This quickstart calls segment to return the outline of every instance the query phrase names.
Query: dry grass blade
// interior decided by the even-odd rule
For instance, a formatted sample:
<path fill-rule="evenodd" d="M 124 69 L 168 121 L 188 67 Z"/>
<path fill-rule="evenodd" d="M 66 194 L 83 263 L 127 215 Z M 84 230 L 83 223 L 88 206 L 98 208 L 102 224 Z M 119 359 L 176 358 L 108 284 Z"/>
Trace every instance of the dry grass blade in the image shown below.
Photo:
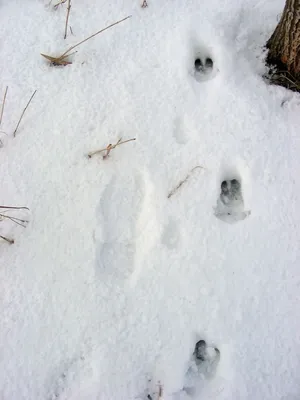
<path fill-rule="evenodd" d="M 0 238 L 6 241 L 10 244 L 14 244 L 14 240 L 13 239 L 9 239 L 1 235 L 0 234 Z"/>
<path fill-rule="evenodd" d="M 92 38 L 110 28 L 132 17 L 130 15 L 114 23 L 113 23 L 97 32 L 94 34 L 93 34 L 87 38 L 72 46 L 64 53 L 61 55 L 64 56 L 75 48 Z"/>
<path fill-rule="evenodd" d="M 22 119 L 28 107 L 34 96 L 37 91 L 36 89 L 30 98 L 26 106 L 23 111 L 16 127 L 13 134 L 14 138 L 16 135 L 16 133 Z"/>
<path fill-rule="evenodd" d="M 275 71 L 275 72 L 269 75 L 268 80 L 273 84 L 285 87 L 290 90 L 300 92 L 300 81 L 297 81 L 290 72 L 286 71 Z"/>
<path fill-rule="evenodd" d="M 56 57 L 51 56 L 44 54 L 41 53 L 41 55 L 50 61 L 52 65 L 67 65 L 72 63 L 70 62 L 65 60 L 65 59 L 75 53 L 70 53 L 71 51 L 80 45 L 99 34 L 112 27 L 132 17 L 130 15 L 104 28 L 92 35 L 88 37 L 76 44 L 72 46 L 60 56 Z"/>
<path fill-rule="evenodd" d="M 184 179 L 180 181 L 176 187 L 170 191 L 167 197 L 169 198 L 173 196 L 182 185 L 187 182 L 193 173 L 196 169 L 204 169 L 204 167 L 200 166 L 195 166 L 187 175 Z"/>
<path fill-rule="evenodd" d="M 69 57 L 78 52 L 76 51 L 74 52 L 63 56 L 55 57 L 49 56 L 41 53 L 41 55 L 45 58 L 50 61 L 50 65 L 55 66 L 64 66 L 72 64 L 72 62 L 67 58 Z"/>
<path fill-rule="evenodd" d="M 4 112 L 5 103 L 8 90 L 8 86 L 6 86 L 6 90 L 5 91 L 3 100 L 1 109 L 0 120 L 0 126 L 1 126 L 3 114 Z"/>
<path fill-rule="evenodd" d="M 66 39 L 67 35 L 67 30 L 69 17 L 71 6 L 71 0 L 68 0 L 67 13 L 66 17 L 65 28 L 64 39 Z"/>
<path fill-rule="evenodd" d="M 9 216 L 5 214 L 0 213 L 0 221 L 5 218 L 10 220 L 18 225 L 23 226 L 21 227 L 26 227 L 26 223 L 30 222 L 27 220 L 21 219 L 11 216 Z"/>
<path fill-rule="evenodd" d="M 123 141 L 120 139 L 114 144 L 110 144 L 105 148 L 88 153 L 88 158 L 90 158 L 95 155 L 103 152 L 107 152 L 103 155 L 103 160 L 107 159 L 111 151 L 112 150 L 118 146 L 125 143 L 126 143 L 137 140 L 135 139 L 137 138 L 134 138 Z"/>

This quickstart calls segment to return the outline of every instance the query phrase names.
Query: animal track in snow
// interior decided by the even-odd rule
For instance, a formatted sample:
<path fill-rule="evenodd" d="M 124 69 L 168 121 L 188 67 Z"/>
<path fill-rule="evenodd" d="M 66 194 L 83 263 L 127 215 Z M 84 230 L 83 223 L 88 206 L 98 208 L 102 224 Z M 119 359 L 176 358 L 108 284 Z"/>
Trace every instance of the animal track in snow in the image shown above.
<path fill-rule="evenodd" d="M 186 144 L 188 140 L 188 139 L 185 133 L 183 123 L 183 119 L 179 117 L 176 117 L 174 121 L 174 124 L 173 135 L 175 139 L 178 144 Z"/>
<path fill-rule="evenodd" d="M 177 222 L 173 219 L 171 218 L 168 222 L 168 223 L 164 228 L 162 235 L 162 242 L 165 246 L 171 250 L 177 247 L 179 243 L 180 239 L 180 235 L 179 228 Z"/>
<path fill-rule="evenodd" d="M 203 46 L 200 46 L 196 52 L 195 51 L 194 62 L 194 76 L 197 81 L 200 82 L 206 81 L 214 78 L 218 72 L 218 70 L 212 56 L 211 56 L 209 51 Z"/>
<path fill-rule="evenodd" d="M 226 180 L 222 181 L 221 186 L 221 192 L 219 197 L 217 201 L 217 205 L 215 209 L 215 216 L 221 220 L 228 223 L 235 223 L 239 221 L 244 220 L 249 214 L 250 216 L 250 211 L 244 211 L 244 203 L 241 186 L 241 183 L 238 179 L 234 178 L 230 180 Z"/>
<path fill-rule="evenodd" d="M 207 345 L 207 343 L 203 340 L 199 340 L 196 344 L 192 357 L 190 361 L 188 369 L 184 379 L 184 387 L 180 392 L 176 394 L 176 400 L 182 398 L 181 394 L 185 394 L 185 398 L 196 398 L 199 393 L 202 392 L 205 386 L 205 382 L 214 378 L 216 374 L 221 355 L 219 349 Z"/>
<path fill-rule="evenodd" d="M 122 175 L 115 175 L 105 189 L 100 201 L 101 223 L 103 233 L 102 242 L 99 249 L 97 261 L 102 271 L 107 276 L 122 280 L 128 278 L 132 272 L 134 267 L 135 241 L 135 226 L 136 220 L 141 209 L 144 196 L 144 183 L 142 177 L 138 174 L 134 176 L 130 174 Z"/>
<path fill-rule="evenodd" d="M 115 175 L 105 189 L 101 199 L 99 208 L 100 216 L 100 223 L 102 230 L 102 235 L 97 253 L 97 265 L 101 272 L 105 274 L 107 278 L 116 281 L 124 281 L 131 277 L 137 278 L 144 257 L 151 247 L 152 239 L 154 240 L 156 227 L 155 209 L 152 205 L 154 193 L 154 187 L 146 175 L 146 173 L 126 172 Z"/>
<path fill-rule="evenodd" d="M 54 384 L 49 396 L 47 399 L 50 400 L 57 400 L 63 398 L 68 398 L 67 393 L 72 385 L 74 381 L 78 380 L 78 376 L 80 372 L 80 370 L 84 363 L 85 357 L 81 355 L 80 357 L 74 357 L 74 359 L 69 360 L 65 362 L 63 366 L 59 369 L 59 373 L 55 377 Z"/>

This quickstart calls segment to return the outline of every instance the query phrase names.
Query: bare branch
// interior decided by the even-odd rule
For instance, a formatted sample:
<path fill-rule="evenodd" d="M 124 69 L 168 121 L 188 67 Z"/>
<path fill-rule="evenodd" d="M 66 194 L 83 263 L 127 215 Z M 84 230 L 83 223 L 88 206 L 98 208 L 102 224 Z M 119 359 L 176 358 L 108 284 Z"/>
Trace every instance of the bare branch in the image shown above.
<path fill-rule="evenodd" d="M 69 17 L 71 6 L 71 0 L 68 0 L 67 13 L 66 17 L 65 28 L 64 39 L 66 39 L 67 35 L 67 30 Z"/>
<path fill-rule="evenodd" d="M 25 224 L 29 222 L 28 220 L 24 220 L 14 217 L 3 214 L 0 214 L 0 220 L 6 218 L 10 220 L 18 225 L 23 226 L 21 227 L 26 227 L 26 225 Z"/>
<path fill-rule="evenodd" d="M 189 180 L 190 177 L 196 169 L 204 169 L 204 167 L 200 166 L 195 166 L 187 175 L 184 179 L 180 181 L 176 187 L 170 191 L 167 197 L 169 198 L 173 196 L 180 187 Z"/>
<path fill-rule="evenodd" d="M 159 384 L 158 399 L 159 400 L 163 400 L 163 396 L 162 398 L 163 394 L 163 388 L 161 384 Z"/>
<path fill-rule="evenodd" d="M 67 0 L 61 0 L 52 7 L 56 10 L 57 10 L 60 5 L 64 4 Z"/>
<path fill-rule="evenodd" d="M 121 141 L 121 139 L 118 140 L 117 143 L 113 144 L 110 144 L 105 148 L 88 153 L 88 158 L 90 158 L 95 155 L 103 152 L 107 152 L 106 153 L 103 157 L 103 159 L 109 158 L 108 157 L 111 151 L 112 150 L 118 146 L 122 144 L 127 143 L 131 141 L 135 141 L 137 139 L 135 138 L 131 138 L 133 139 L 124 140 L 126 141 Z"/>
<path fill-rule="evenodd" d="M 28 102 L 22 113 L 17 125 L 14 131 L 13 135 L 15 138 L 17 130 L 24 115 L 26 111 L 26 110 L 28 107 L 34 96 L 37 91 L 38 90 L 35 90 Z"/>
<path fill-rule="evenodd" d="M 14 240 L 13 239 L 9 239 L 1 235 L 0 234 L 0 238 L 6 241 L 10 244 L 14 244 Z"/>
<path fill-rule="evenodd" d="M 6 86 L 6 88 L 3 100 L 2 105 L 0 116 L 0 126 L 1 126 L 3 114 L 5 105 L 6 98 L 8 90 L 8 86 Z"/>
<path fill-rule="evenodd" d="M 0 209 L 10 209 L 19 210 L 24 209 L 29 210 L 29 208 L 27 207 L 21 206 L 23 207 L 9 206 L 0 206 Z"/>

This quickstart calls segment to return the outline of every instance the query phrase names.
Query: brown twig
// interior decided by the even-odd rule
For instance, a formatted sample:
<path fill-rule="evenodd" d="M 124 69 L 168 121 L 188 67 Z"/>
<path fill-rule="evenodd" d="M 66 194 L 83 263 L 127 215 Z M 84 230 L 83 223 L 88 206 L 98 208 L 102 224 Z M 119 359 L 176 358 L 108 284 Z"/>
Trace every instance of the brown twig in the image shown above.
<path fill-rule="evenodd" d="M 70 31 L 73 36 L 74 36 L 74 34 L 71 26 L 69 26 Z"/>
<path fill-rule="evenodd" d="M 143 2 L 141 6 L 143 8 L 144 8 L 148 7 L 147 0 L 143 0 Z"/>
<path fill-rule="evenodd" d="M 18 225 L 23 226 L 21 227 L 26 227 L 26 225 L 25 224 L 29 222 L 28 220 L 24 220 L 14 217 L 3 214 L 0 214 L 0 220 L 6 218 L 10 220 Z"/>
<path fill-rule="evenodd" d="M 123 141 L 120 139 L 114 144 L 110 144 L 105 148 L 88 153 L 88 158 L 90 158 L 95 155 L 104 152 L 106 152 L 104 156 L 103 154 L 103 160 L 107 159 L 111 151 L 112 150 L 118 146 L 122 144 L 127 143 L 131 141 L 135 141 L 136 139 L 137 138 L 134 138 L 130 139 Z"/>
<path fill-rule="evenodd" d="M 22 207 L 12 206 L 0 206 L 0 209 L 10 209 L 19 210 L 24 209 L 29 210 L 29 209 L 28 207 L 20 206 Z"/>
<path fill-rule="evenodd" d="M 14 240 L 13 239 L 9 239 L 1 235 L 0 234 L 0 238 L 6 241 L 10 244 L 14 244 Z"/>
<path fill-rule="evenodd" d="M 2 104 L 1 112 L 0 117 L 0 126 L 1 126 L 3 114 L 5 105 L 6 98 L 8 90 L 8 86 L 6 86 L 6 88 Z"/>
<path fill-rule="evenodd" d="M 64 4 L 67 0 L 61 0 L 52 7 L 56 10 L 57 10 L 60 5 Z"/>
<path fill-rule="evenodd" d="M 184 179 L 179 182 L 177 186 L 170 191 L 167 197 L 168 198 L 172 197 L 181 186 L 188 181 L 190 177 L 196 169 L 201 168 L 199 169 L 204 169 L 204 167 L 200 166 L 195 166 L 187 175 Z"/>
<path fill-rule="evenodd" d="M 37 91 L 36 89 L 30 98 L 26 106 L 23 111 L 16 127 L 13 134 L 14 138 L 16 135 L 16 133 L 22 119 L 26 111 L 26 110 L 28 107 L 34 96 Z"/>
<path fill-rule="evenodd" d="M 159 384 L 158 399 L 159 400 L 163 400 L 162 395 L 163 397 L 163 388 L 161 384 Z"/>
<path fill-rule="evenodd" d="M 65 28 L 64 39 L 66 39 L 67 35 L 67 30 L 69 17 L 71 6 L 71 0 L 68 0 L 67 13 L 66 17 Z"/>

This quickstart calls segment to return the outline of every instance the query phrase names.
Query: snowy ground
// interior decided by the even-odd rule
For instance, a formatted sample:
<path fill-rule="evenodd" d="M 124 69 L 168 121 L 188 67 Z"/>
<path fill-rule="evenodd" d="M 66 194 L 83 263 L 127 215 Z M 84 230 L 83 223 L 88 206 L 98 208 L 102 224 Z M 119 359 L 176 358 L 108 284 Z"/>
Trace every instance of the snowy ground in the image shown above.
<path fill-rule="evenodd" d="M 26 230 L 5 219 L 0 224 L 0 235 L 15 239 L 15 244 L 0 243 L 1 320 L 0 339 L 0 398 L 4 400 L 53 399 L 146 400 L 148 395 L 156 400 L 159 382 L 163 385 L 164 399 L 295 400 L 300 398 L 300 274 L 300 210 L 300 138 L 300 96 L 282 88 L 268 86 L 261 77 L 265 71 L 263 46 L 275 27 L 284 5 L 284 0 L 224 0 L 148 0 L 148 8 L 141 8 L 139 0 L 73 1 L 69 22 L 74 34 L 63 39 L 66 3 L 55 11 L 43 0 L 0 0 L 0 97 L 9 86 L 1 128 L 0 205 L 27 205 L 31 212 L 20 211 L 9 214 L 30 220 Z M 220 359 L 211 374 L 200 371 L 194 382 L 194 391 L 184 390 L 191 378 L 188 372 L 195 344 L 200 338 L 220 350 Z M 60 53 L 89 35 L 127 15 L 132 17 L 80 46 L 71 66 L 51 68 L 40 55 Z M 237 179 L 241 182 L 241 195 L 231 217 L 220 203 L 221 181 Z M 99 155 L 88 160 L 86 153 L 116 142 L 120 137 L 137 139 L 113 150 L 106 161 Z M 213 59 L 213 71 L 195 74 L 194 62 L 197 57 Z M 35 88 L 37 92 L 25 115 L 14 139 L 12 134 L 23 109 Z M 189 174 L 189 178 L 172 196 L 167 196 Z"/>

